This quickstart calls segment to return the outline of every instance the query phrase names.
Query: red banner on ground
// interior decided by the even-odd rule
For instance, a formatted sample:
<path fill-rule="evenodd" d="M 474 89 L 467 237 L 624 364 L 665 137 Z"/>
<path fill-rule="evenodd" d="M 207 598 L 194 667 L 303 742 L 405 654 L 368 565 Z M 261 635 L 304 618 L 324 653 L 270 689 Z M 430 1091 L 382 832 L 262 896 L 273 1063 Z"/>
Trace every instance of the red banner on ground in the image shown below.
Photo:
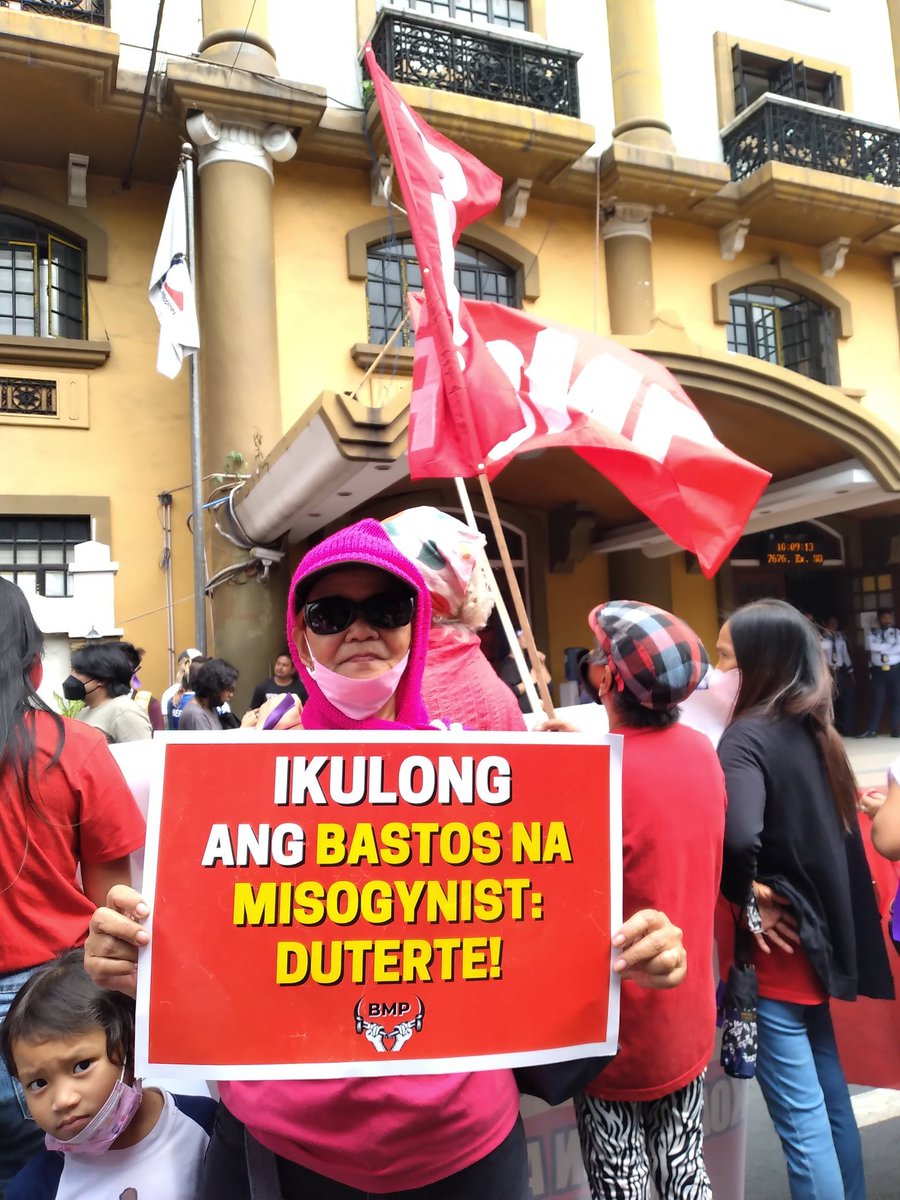
<path fill-rule="evenodd" d="M 324 1078 L 484 1069 L 614 1052 L 618 1026 L 618 991 L 610 970 L 610 936 L 621 920 L 620 739 L 556 735 L 398 734 L 289 734 L 220 736 L 182 735 L 165 742 L 165 766 L 150 807 L 144 892 L 152 909 L 152 939 L 139 964 L 138 1069 L 218 1078 Z"/>

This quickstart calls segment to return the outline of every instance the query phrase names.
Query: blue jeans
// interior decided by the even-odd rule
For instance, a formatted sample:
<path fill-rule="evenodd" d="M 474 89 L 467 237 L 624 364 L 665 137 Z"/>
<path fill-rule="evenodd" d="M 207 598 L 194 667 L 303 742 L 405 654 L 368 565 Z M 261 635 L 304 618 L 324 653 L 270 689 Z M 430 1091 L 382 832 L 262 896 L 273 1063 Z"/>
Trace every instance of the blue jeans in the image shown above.
<path fill-rule="evenodd" d="M 849 1092 L 837 1052 L 828 1003 L 805 1005 L 760 998 L 758 1008 L 758 1044 L 757 1075 L 769 1112 L 784 1149 L 792 1200 L 865 1200 L 865 1185 L 860 1137 L 852 1109 Z"/>
<path fill-rule="evenodd" d="M 0 1059 L 0 1200 L 5 1192 L 5 1185 L 43 1145 L 44 1133 L 29 1116 L 23 1092 L 17 1081 L 11 1077 Z M 17 992 L 37 968 L 33 967 L 0 975 L 0 1020 L 5 1016 Z"/>

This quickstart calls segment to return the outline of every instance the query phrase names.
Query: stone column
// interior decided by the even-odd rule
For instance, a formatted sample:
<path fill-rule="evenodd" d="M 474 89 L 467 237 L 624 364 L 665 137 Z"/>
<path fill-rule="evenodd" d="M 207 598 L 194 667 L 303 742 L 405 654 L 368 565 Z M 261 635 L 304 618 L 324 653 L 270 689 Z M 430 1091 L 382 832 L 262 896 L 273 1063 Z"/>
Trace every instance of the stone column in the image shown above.
<path fill-rule="evenodd" d="M 606 0 L 615 123 L 613 139 L 672 153 L 675 149 L 670 127 L 664 119 L 660 57 L 656 13 L 656 0 Z"/>
<path fill-rule="evenodd" d="M 900 334 L 900 255 L 893 255 L 890 261 L 891 279 L 894 297 L 896 321 L 899 336 Z"/>
<path fill-rule="evenodd" d="M 201 0 L 202 22 L 204 41 L 212 35 L 232 34 L 231 39 L 236 46 L 240 44 L 246 31 L 251 38 L 265 41 L 269 38 L 268 0 L 259 0 L 248 4 L 248 0 Z"/>
<path fill-rule="evenodd" d="M 280 439 L 282 431 L 276 313 L 272 187 L 274 161 L 287 161 L 296 151 L 296 140 L 286 128 L 264 122 L 230 106 L 227 112 L 194 112 L 187 120 L 187 132 L 198 148 L 201 241 L 199 260 L 205 474 L 253 471 Z M 255 682 L 267 673 L 268 662 L 283 640 L 283 588 L 260 586 L 249 578 L 220 586 L 212 594 L 214 653 L 241 669 L 237 707 L 241 708 Z M 267 75 L 277 75 L 274 51 L 265 39 L 267 3 L 257 0 L 252 26 L 245 31 L 249 7 L 245 0 L 203 0 L 204 38 L 199 47 L 201 59 Z M 246 553 L 214 533 L 208 543 L 209 576 L 246 557 Z M 244 457 L 244 465 L 235 467 L 229 457 L 236 450 Z"/>
<path fill-rule="evenodd" d="M 895 73 L 895 84 L 898 96 L 900 99 L 900 0 L 887 0 L 887 4 Z"/>
<path fill-rule="evenodd" d="M 201 220 L 201 310 L 202 314 L 205 465 L 208 472 L 225 472 L 227 455 L 237 449 L 251 465 L 255 461 L 257 444 L 262 455 L 268 454 L 282 435 L 276 314 L 272 188 L 274 160 L 283 161 L 293 156 L 297 145 L 289 130 L 249 119 L 238 122 L 205 112 L 193 114 L 187 121 L 188 133 L 198 147 Z"/>
<path fill-rule="evenodd" d="M 641 334 L 649 331 L 655 312 L 653 291 L 651 207 L 639 204 L 616 204 L 613 212 L 607 216 L 602 229 L 604 247 L 611 333 L 616 334 Z"/>

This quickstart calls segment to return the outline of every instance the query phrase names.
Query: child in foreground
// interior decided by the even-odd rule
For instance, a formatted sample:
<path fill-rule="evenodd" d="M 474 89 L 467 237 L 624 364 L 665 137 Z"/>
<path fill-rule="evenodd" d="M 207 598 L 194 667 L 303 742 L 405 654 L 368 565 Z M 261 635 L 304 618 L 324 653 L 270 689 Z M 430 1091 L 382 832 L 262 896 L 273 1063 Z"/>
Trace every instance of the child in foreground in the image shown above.
<path fill-rule="evenodd" d="M 134 1000 L 95 985 L 83 969 L 83 950 L 72 950 L 33 975 L 18 992 L 0 1028 L 0 1052 L 11 1074 L 21 1082 L 31 1116 L 45 1133 L 45 1148 L 7 1185 L 7 1200 L 195 1200 L 215 1109 L 212 1099 L 175 1096 L 154 1087 L 144 1090 L 133 1074 Z"/>

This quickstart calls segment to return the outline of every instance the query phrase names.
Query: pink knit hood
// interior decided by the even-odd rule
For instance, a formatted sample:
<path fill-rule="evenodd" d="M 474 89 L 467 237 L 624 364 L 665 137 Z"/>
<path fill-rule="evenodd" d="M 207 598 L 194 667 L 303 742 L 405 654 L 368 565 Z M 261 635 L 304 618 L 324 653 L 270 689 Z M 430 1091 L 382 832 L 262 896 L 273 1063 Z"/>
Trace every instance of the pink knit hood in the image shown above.
<path fill-rule="evenodd" d="M 287 612 L 287 640 L 293 662 L 308 692 L 308 699 L 303 708 L 302 721 L 304 729 L 429 728 L 429 719 L 422 700 L 421 685 L 431 620 L 430 598 L 421 575 L 415 566 L 396 549 L 378 521 L 366 519 L 334 534 L 310 550 L 300 562 L 291 582 Z M 293 638 L 297 607 L 307 595 L 317 577 L 329 571 L 355 565 L 373 567 L 394 575 L 416 592 L 416 601 L 411 630 L 409 661 L 396 693 L 396 718 L 392 721 L 371 717 L 364 720 L 354 720 L 332 705 L 317 686 L 315 678 L 299 657 Z"/>

